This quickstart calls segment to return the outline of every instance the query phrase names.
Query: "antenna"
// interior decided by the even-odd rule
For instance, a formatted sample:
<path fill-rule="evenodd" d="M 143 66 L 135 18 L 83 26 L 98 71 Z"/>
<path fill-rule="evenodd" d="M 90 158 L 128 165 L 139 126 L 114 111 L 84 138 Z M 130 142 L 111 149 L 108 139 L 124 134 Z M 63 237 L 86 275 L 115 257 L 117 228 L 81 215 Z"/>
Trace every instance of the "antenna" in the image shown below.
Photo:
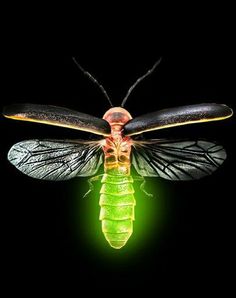
<path fill-rule="evenodd" d="M 73 56 L 72 59 L 78 68 L 82 71 L 84 75 L 88 77 L 95 85 L 97 85 L 102 92 L 105 96 L 112 108 L 113 106 L 113 105 L 104 87 L 92 76 L 89 72 L 84 70 L 82 67 Z"/>
<path fill-rule="evenodd" d="M 144 79 L 151 74 L 160 63 L 162 59 L 161 57 L 158 61 L 156 61 L 152 68 L 147 71 L 144 75 L 138 78 L 135 82 L 129 89 L 121 104 L 121 107 L 125 107 L 124 106 L 129 96 L 135 87 Z"/>

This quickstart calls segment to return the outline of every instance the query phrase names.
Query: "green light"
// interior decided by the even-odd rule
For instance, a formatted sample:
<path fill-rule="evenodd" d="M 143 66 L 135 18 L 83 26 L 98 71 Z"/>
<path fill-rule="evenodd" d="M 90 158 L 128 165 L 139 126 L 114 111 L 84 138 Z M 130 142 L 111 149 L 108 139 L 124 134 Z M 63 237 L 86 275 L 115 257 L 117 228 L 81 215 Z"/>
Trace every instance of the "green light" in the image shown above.
<path fill-rule="evenodd" d="M 77 238 L 79 247 L 83 242 L 83 247 L 86 247 L 86 251 L 92 255 L 96 252 L 96 255 L 105 255 L 112 258 L 118 254 L 121 256 L 126 256 L 130 253 L 149 247 L 154 241 L 158 241 L 164 226 L 164 223 L 167 217 L 166 214 L 169 214 L 168 195 L 163 189 L 163 180 L 158 180 L 148 179 L 147 187 L 147 191 L 153 194 L 153 198 L 147 197 L 140 189 L 140 182 L 134 181 L 133 185 L 135 190 L 134 196 L 136 201 L 135 212 L 135 219 L 133 222 L 133 233 L 126 245 L 121 248 L 123 249 L 111 249 L 104 237 L 102 230 L 101 223 L 99 219 L 99 214 L 101 217 L 101 209 L 99 205 L 99 198 L 100 202 L 104 200 L 104 196 L 99 194 L 102 187 L 101 181 L 94 184 L 94 190 L 89 197 L 83 199 L 83 195 L 87 191 L 87 187 L 86 179 L 80 179 L 76 180 L 73 180 L 73 192 L 70 191 L 69 196 L 75 202 L 71 204 L 72 213 L 71 211 L 71 225 L 75 239 Z M 106 210 L 106 212 L 110 212 L 115 216 L 114 211 Z M 123 199 L 129 200 L 128 196 L 123 196 Z M 131 218 L 133 213 L 128 213 Z M 121 239 L 117 239 L 117 241 L 121 241 Z"/>

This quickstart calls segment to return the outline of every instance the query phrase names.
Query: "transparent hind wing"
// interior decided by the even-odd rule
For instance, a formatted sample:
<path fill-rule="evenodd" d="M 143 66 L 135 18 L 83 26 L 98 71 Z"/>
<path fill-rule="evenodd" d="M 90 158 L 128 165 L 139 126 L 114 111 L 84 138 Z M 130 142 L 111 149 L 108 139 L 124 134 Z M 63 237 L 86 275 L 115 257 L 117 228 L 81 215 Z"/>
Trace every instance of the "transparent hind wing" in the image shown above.
<path fill-rule="evenodd" d="M 146 177 L 159 177 L 170 180 L 190 180 L 197 179 L 209 175 L 213 172 L 223 163 L 226 158 L 226 153 L 223 147 L 216 143 L 202 140 L 194 141 L 172 141 L 150 140 L 142 142 L 134 141 L 134 144 L 132 152 L 132 163 L 139 175 Z"/>
<path fill-rule="evenodd" d="M 84 177 L 95 175 L 103 161 L 103 153 L 99 142 L 91 142 L 79 140 L 74 141 L 70 140 L 36 140 L 29 140 L 20 142 L 12 146 L 8 154 L 8 160 L 19 170 L 30 177 L 47 180 L 67 180 L 77 176 Z"/>

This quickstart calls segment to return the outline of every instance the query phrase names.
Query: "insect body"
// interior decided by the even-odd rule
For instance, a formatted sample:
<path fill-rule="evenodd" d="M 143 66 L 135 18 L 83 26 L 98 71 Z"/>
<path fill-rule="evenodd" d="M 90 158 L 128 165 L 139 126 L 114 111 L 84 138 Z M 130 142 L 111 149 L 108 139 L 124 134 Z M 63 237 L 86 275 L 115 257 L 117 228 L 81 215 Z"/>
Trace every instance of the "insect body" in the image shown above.
<path fill-rule="evenodd" d="M 28 140 L 13 145 L 8 154 L 9 161 L 21 171 L 27 175 L 38 179 L 55 180 L 64 180 L 76 177 L 87 177 L 96 175 L 100 166 L 104 163 L 104 173 L 101 180 L 102 184 L 99 203 L 101 207 L 100 218 L 104 235 L 111 247 L 118 249 L 124 246 L 131 235 L 133 230 L 134 210 L 135 204 L 133 181 L 131 174 L 131 164 L 141 177 L 159 177 L 171 180 L 186 180 L 197 179 L 209 175 L 221 165 L 227 156 L 222 146 L 216 143 L 203 140 L 184 140 L 172 141 L 155 139 L 143 140 L 135 140 L 132 136 L 152 130 L 156 130 L 181 125 L 226 119 L 232 115 L 232 110 L 225 105 L 209 103 L 167 109 L 140 116 L 133 119 L 127 110 L 122 107 L 115 107 L 108 110 L 101 119 L 82 113 L 59 107 L 32 104 L 14 105 L 5 108 L 4 116 L 8 118 L 42 123 L 86 131 L 101 136 L 100 140 L 93 141 L 77 140 Z M 131 87 L 122 103 L 123 106 L 131 92 L 138 83 L 155 69 L 157 63 L 146 74 L 139 79 Z M 78 65 L 101 89 L 110 102 L 104 88 L 89 74 Z"/>
<path fill-rule="evenodd" d="M 130 137 L 123 136 L 123 127 L 131 118 L 130 114 L 123 108 L 112 108 L 102 117 L 111 125 L 111 135 L 105 139 L 105 143 L 103 149 L 105 155 L 104 170 L 105 174 L 102 180 L 103 185 L 101 190 L 100 205 L 101 207 L 100 220 L 102 220 L 102 230 L 107 240 L 111 246 L 118 249 L 125 245 L 133 230 L 134 210 L 135 202 L 133 184 L 132 186 L 133 180 L 130 174 L 131 161 L 130 160 L 132 142 Z"/>

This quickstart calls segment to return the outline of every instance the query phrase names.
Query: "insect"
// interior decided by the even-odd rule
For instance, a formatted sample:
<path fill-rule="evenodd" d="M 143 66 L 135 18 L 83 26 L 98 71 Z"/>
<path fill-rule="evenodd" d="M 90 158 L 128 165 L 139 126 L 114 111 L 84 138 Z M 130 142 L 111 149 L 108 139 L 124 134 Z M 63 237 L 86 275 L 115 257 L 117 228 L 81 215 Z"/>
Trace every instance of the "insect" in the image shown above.
<path fill-rule="evenodd" d="M 80 70 L 100 88 L 112 107 L 105 113 L 102 119 L 62 107 L 33 104 L 17 104 L 8 106 L 4 110 L 4 116 L 11 119 L 29 121 L 69 128 L 88 132 L 100 136 L 100 140 L 41 140 L 37 139 L 22 141 L 12 146 L 8 154 L 8 160 L 19 170 L 30 177 L 48 180 L 66 180 L 75 177 L 93 177 L 88 180 L 91 187 L 93 180 L 100 178 L 96 174 L 100 166 L 104 163 L 104 173 L 101 179 L 100 199 L 99 204 L 101 208 L 99 218 L 102 224 L 102 231 L 110 246 L 116 249 L 122 248 L 127 242 L 133 231 L 135 201 L 131 165 L 134 167 L 139 176 L 143 181 L 141 185 L 144 190 L 144 177 L 159 177 L 170 180 L 188 180 L 197 179 L 209 175 L 217 169 L 226 158 L 226 153 L 223 147 L 216 143 L 203 140 L 167 140 L 155 139 L 139 140 L 135 136 L 150 131 L 195 123 L 227 119 L 234 113 L 228 106 L 222 104 L 210 103 L 197 104 L 171 108 L 158 111 L 143 115 L 133 119 L 124 106 L 131 92 L 141 81 L 152 73 L 160 61 L 156 62 L 152 67 L 131 86 L 122 102 L 120 107 L 114 107 L 106 91 L 91 74 L 84 70 L 74 58 L 74 60 Z"/>

